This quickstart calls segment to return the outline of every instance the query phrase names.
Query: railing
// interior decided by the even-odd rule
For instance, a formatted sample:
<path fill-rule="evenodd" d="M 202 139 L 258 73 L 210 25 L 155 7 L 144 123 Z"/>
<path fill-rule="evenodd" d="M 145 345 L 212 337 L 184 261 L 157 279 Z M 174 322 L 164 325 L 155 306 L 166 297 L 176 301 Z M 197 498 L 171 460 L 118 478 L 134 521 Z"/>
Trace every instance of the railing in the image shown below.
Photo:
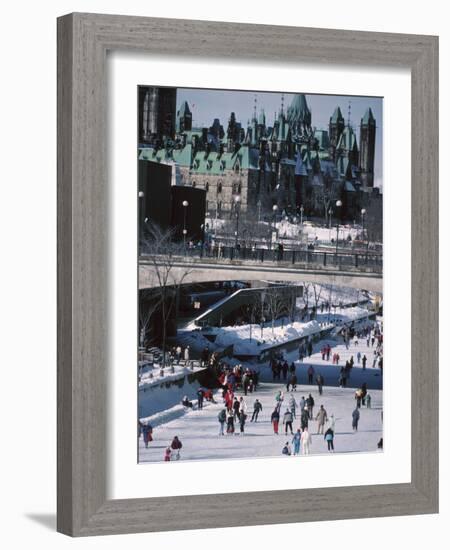
<path fill-rule="evenodd" d="M 380 273 L 382 272 L 383 263 L 382 254 L 339 252 L 329 252 L 306 250 L 290 250 L 242 248 L 237 248 L 230 246 L 220 247 L 200 247 L 186 248 L 185 257 L 203 259 L 214 259 L 218 261 L 247 261 L 266 264 L 273 263 L 280 263 L 287 267 L 291 265 L 310 268 L 325 268 Z"/>

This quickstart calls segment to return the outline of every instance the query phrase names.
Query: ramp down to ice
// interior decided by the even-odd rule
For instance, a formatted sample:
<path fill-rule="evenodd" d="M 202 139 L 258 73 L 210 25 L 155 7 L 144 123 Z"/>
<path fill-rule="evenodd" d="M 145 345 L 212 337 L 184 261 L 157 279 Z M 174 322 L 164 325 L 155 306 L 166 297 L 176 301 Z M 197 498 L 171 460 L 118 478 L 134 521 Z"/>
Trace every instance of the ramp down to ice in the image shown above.
<path fill-rule="evenodd" d="M 194 320 L 195 326 L 220 326 L 223 319 L 235 311 L 244 306 L 252 306 L 262 301 L 265 293 L 276 290 L 277 293 L 286 298 L 291 297 L 298 297 L 302 296 L 303 287 L 300 285 L 286 285 L 284 286 L 268 287 L 250 288 L 240 289 L 228 296 L 217 302 Z"/>

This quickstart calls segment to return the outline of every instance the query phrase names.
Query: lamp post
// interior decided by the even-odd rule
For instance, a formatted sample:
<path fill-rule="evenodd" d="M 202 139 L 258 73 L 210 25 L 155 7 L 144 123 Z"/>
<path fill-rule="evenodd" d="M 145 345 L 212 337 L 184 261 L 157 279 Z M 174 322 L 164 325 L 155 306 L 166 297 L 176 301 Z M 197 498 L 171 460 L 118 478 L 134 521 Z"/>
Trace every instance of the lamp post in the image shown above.
<path fill-rule="evenodd" d="M 364 209 L 361 209 L 361 215 L 362 233 L 362 239 L 364 242 L 364 218 L 366 213 L 366 209 L 362 208 Z"/>
<path fill-rule="evenodd" d="M 300 224 L 303 228 L 303 218 L 304 208 L 302 204 L 300 207 Z"/>
<path fill-rule="evenodd" d="M 186 253 L 186 239 L 187 231 L 186 224 L 187 212 L 187 208 L 189 204 L 187 200 L 183 200 L 182 205 L 184 210 L 183 219 L 183 240 L 185 255 Z"/>
<path fill-rule="evenodd" d="M 272 208 L 273 214 L 273 223 L 274 229 L 276 232 L 276 213 L 278 209 L 278 207 L 275 203 Z M 270 241 L 270 247 L 272 250 L 272 244 L 273 238 L 272 233 L 273 233 L 271 228 Z"/>
<path fill-rule="evenodd" d="M 235 248 L 237 248 L 238 242 L 239 222 L 239 209 L 240 197 L 241 196 L 237 195 L 234 197 L 236 216 L 236 220 L 235 239 Z"/>
<path fill-rule="evenodd" d="M 141 238 L 143 237 L 144 221 L 143 222 L 144 216 L 144 197 L 145 195 L 143 191 L 139 191 L 138 193 L 139 201 L 139 233 L 140 233 L 139 237 Z"/>
<path fill-rule="evenodd" d="M 338 247 L 339 229 L 339 216 L 337 216 L 337 223 L 336 230 L 337 228 L 336 239 L 336 259 L 337 257 L 338 251 Z M 336 207 L 339 208 L 342 206 L 342 201 L 338 200 L 336 202 Z"/>

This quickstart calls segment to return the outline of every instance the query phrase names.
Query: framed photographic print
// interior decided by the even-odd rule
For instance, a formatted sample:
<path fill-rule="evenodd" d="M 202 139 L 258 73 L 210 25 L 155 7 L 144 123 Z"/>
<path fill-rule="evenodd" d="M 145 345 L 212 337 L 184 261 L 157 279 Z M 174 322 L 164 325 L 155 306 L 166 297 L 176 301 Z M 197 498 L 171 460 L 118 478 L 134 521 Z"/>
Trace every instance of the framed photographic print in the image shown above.
<path fill-rule="evenodd" d="M 437 383 L 437 37 L 82 14 L 72 14 L 58 19 L 58 307 L 58 530 L 73 536 L 321 520 L 438 512 Z"/>

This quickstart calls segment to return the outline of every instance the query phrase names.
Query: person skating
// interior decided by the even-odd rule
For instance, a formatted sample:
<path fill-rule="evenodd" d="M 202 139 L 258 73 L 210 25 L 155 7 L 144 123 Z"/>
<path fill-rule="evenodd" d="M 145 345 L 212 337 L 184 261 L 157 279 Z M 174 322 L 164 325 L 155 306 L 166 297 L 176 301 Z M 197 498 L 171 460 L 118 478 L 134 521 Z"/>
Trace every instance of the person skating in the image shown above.
<path fill-rule="evenodd" d="M 233 406 L 233 408 L 234 414 L 236 418 L 239 418 L 239 415 L 240 403 L 237 398 L 236 396 L 234 399 Z"/>
<path fill-rule="evenodd" d="M 327 443 L 327 447 L 329 452 L 334 452 L 334 433 L 332 429 L 328 428 L 324 434 L 324 438 Z"/>
<path fill-rule="evenodd" d="M 312 444 L 312 437 L 310 433 L 308 431 L 307 426 L 303 431 L 301 436 L 302 454 L 305 455 L 309 455 L 310 453 L 310 448 Z"/>
<path fill-rule="evenodd" d="M 311 392 L 306 400 L 306 404 L 308 409 L 309 414 L 309 418 L 312 419 L 313 417 L 313 410 L 315 402 L 311 394 Z"/>
<path fill-rule="evenodd" d="M 316 378 L 316 381 L 318 388 L 319 395 L 322 395 L 323 391 L 323 387 L 324 383 L 325 383 L 324 378 L 320 373 Z"/>
<path fill-rule="evenodd" d="M 242 415 L 247 415 L 247 405 L 243 397 L 241 397 L 239 401 L 239 419 L 240 419 Z"/>
<path fill-rule="evenodd" d="M 352 427 L 354 431 L 357 431 L 358 429 L 358 425 L 360 417 L 360 413 L 358 407 L 356 407 L 352 413 Z"/>
<path fill-rule="evenodd" d="M 152 435 L 153 431 L 153 427 L 149 424 L 143 424 L 142 426 L 143 440 L 145 447 L 146 448 L 148 448 L 148 443 L 152 441 L 153 439 Z"/>
<path fill-rule="evenodd" d="M 239 418 L 240 434 L 243 435 L 244 433 L 244 429 L 247 416 L 243 409 L 242 411 L 241 409 Z"/>
<path fill-rule="evenodd" d="M 294 395 L 293 397 L 292 393 L 289 399 L 289 404 L 288 404 L 291 411 L 294 419 L 296 418 L 296 409 L 297 405 Z"/>
<path fill-rule="evenodd" d="M 296 374 L 292 374 L 291 376 L 290 374 L 289 380 L 286 387 L 288 387 L 287 388 L 288 393 L 291 386 L 292 391 L 296 391 L 297 387 L 297 378 Z"/>
<path fill-rule="evenodd" d="M 224 434 L 224 428 L 227 417 L 226 409 L 224 407 L 218 414 L 218 420 L 220 425 L 219 434 L 223 436 Z"/>
<path fill-rule="evenodd" d="M 288 456 L 292 455 L 291 454 L 291 450 L 289 444 L 289 442 L 286 442 L 285 445 L 282 450 L 282 454 Z"/>
<path fill-rule="evenodd" d="M 365 354 L 364 355 L 362 358 L 362 368 L 365 369 L 366 369 L 367 358 Z"/>
<path fill-rule="evenodd" d="M 171 450 L 170 446 L 165 449 L 164 457 L 164 461 L 170 461 L 171 459 Z"/>
<path fill-rule="evenodd" d="M 308 427 L 309 419 L 309 412 L 307 406 L 305 405 L 306 406 L 302 409 L 300 423 L 301 421 L 301 429 L 303 430 Z"/>
<path fill-rule="evenodd" d="M 367 408 L 371 408 L 371 395 L 368 393 L 367 393 L 365 398 L 366 406 Z"/>
<path fill-rule="evenodd" d="M 299 407 L 301 412 L 303 411 L 306 405 L 306 401 L 304 397 L 305 396 L 302 396 L 299 402 Z"/>
<path fill-rule="evenodd" d="M 317 431 L 318 435 L 319 433 L 323 434 L 324 432 L 324 426 L 327 420 L 327 413 L 322 404 L 320 407 L 315 419 L 318 423 Z"/>
<path fill-rule="evenodd" d="M 182 443 L 179 439 L 178 436 L 174 436 L 174 437 L 171 444 L 172 456 L 174 456 L 176 461 L 180 459 L 180 451 L 182 447 Z"/>
<path fill-rule="evenodd" d="M 297 455 L 301 454 L 300 453 L 301 437 L 301 431 L 298 429 L 293 438 L 292 441 L 294 453 L 292 454 Z"/>
<path fill-rule="evenodd" d="M 198 392 L 197 390 L 198 408 L 198 410 L 202 410 L 203 408 L 204 392 L 202 388 L 199 388 Z"/>
<path fill-rule="evenodd" d="M 189 345 L 185 347 L 184 354 L 184 359 L 187 363 L 189 361 L 190 357 L 190 349 Z"/>
<path fill-rule="evenodd" d="M 308 376 L 308 384 L 313 384 L 313 379 L 315 371 L 313 366 L 311 365 L 310 365 L 307 372 Z"/>
<path fill-rule="evenodd" d="M 289 429 L 291 434 L 293 434 L 292 421 L 293 423 L 293 416 L 290 410 L 286 408 L 286 410 L 283 417 L 283 423 L 285 427 L 285 434 L 287 435 Z"/>
<path fill-rule="evenodd" d="M 254 403 L 253 410 L 252 419 L 251 417 L 251 422 L 255 421 L 256 422 L 258 418 L 259 413 L 262 412 L 262 405 L 258 398 L 256 399 Z"/>
<path fill-rule="evenodd" d="M 278 431 L 279 423 L 280 416 L 278 408 L 275 408 L 271 415 L 271 422 L 273 426 L 273 429 L 274 433 L 278 435 Z"/>
<path fill-rule="evenodd" d="M 361 407 L 362 395 L 362 391 L 360 388 L 355 391 L 355 393 L 356 405 L 358 409 Z"/>
<path fill-rule="evenodd" d="M 230 434 L 234 433 L 234 420 L 235 416 L 234 411 L 233 409 L 229 408 L 226 413 L 227 423 L 227 433 Z"/>

